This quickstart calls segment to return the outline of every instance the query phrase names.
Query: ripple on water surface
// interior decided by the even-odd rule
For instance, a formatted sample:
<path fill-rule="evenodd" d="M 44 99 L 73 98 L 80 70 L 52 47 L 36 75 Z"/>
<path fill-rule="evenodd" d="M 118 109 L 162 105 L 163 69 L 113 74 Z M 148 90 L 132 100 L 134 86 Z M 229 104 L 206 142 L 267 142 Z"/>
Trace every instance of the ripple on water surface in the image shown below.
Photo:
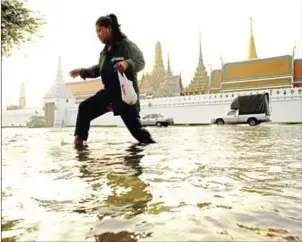
<path fill-rule="evenodd" d="M 43 241 L 73 241 L 107 241 L 210 240 L 297 241 L 302 239 L 302 191 L 301 126 L 279 126 L 261 125 L 257 127 L 239 126 L 224 126 L 149 128 L 158 143 L 146 146 L 137 145 L 125 128 L 92 128 L 88 145 L 80 149 L 76 149 L 72 146 L 73 128 L 59 130 L 47 129 L 3 129 L 2 166 L 3 181 L 2 190 L 2 219 L 3 241 L 28 240 Z"/>

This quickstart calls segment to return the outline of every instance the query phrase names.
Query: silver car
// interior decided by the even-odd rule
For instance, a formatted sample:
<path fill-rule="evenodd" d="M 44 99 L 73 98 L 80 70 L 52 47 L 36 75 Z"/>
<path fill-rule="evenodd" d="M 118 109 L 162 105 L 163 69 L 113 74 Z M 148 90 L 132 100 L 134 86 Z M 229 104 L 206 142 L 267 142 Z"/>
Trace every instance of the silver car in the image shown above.
<path fill-rule="evenodd" d="M 155 126 L 159 127 L 163 126 L 166 127 L 170 125 L 174 124 L 174 122 L 173 118 L 170 118 L 166 116 L 159 114 L 149 114 L 145 116 L 141 119 L 141 122 L 143 126 Z"/>

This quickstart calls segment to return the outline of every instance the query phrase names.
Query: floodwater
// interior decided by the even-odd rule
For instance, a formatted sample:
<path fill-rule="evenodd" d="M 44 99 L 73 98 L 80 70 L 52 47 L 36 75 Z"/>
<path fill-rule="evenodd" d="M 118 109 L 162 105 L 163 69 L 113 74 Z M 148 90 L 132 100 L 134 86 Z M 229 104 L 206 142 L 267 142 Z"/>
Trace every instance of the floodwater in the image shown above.
<path fill-rule="evenodd" d="M 159 143 L 146 146 L 139 146 L 125 128 L 92 128 L 88 145 L 82 149 L 75 149 L 72 144 L 73 128 L 59 129 L 10 129 L 2 129 L 2 241 L 163 241 L 201 240 L 214 241 L 225 240 L 250 241 L 297 241 L 302 239 L 302 160 L 301 156 L 302 126 L 259 125 L 255 126 L 219 126 L 148 128 Z"/>

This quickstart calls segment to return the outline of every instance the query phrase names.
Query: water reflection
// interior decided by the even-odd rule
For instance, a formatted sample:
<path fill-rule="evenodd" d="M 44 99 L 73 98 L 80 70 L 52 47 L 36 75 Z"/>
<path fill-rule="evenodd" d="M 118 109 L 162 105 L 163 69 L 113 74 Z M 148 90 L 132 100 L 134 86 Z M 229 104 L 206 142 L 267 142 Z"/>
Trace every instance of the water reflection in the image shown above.
<path fill-rule="evenodd" d="M 10 130 L 4 131 L 3 158 L 3 217 L 2 226 L 4 236 L 3 241 L 92 241 L 114 241 L 205 240 L 209 241 L 234 240 L 279 240 L 296 241 L 302 238 L 301 195 L 302 173 L 301 158 L 302 126 L 260 126 L 255 127 L 243 126 L 200 127 L 159 129 L 151 130 L 160 143 L 150 146 L 140 146 L 129 142 L 121 129 L 96 129 L 94 134 L 96 138 L 88 146 L 75 147 L 69 142 L 61 143 L 61 139 L 72 140 L 69 129 L 59 133 L 44 131 L 43 135 L 39 135 L 41 130 L 17 129 L 18 135 Z"/>
<path fill-rule="evenodd" d="M 127 149 L 125 150 L 129 152 L 124 156 L 124 163 L 125 165 L 130 167 L 131 168 L 135 171 L 134 176 L 140 176 L 142 173 L 142 167 L 140 166 L 140 162 L 143 157 L 146 155 L 142 154 L 139 153 L 143 152 L 143 147 L 137 144 L 133 144 Z"/>
<path fill-rule="evenodd" d="M 143 169 L 140 164 L 141 160 L 145 155 L 143 154 L 144 148 L 136 143 L 124 149 L 124 155 L 115 155 L 113 159 L 107 159 L 107 156 L 112 156 L 109 152 L 104 154 L 102 158 L 92 158 L 97 156 L 88 146 L 82 147 L 76 147 L 77 154 L 76 157 L 81 165 L 80 170 L 82 178 L 95 177 L 95 180 L 88 180 L 91 182 L 92 190 L 100 194 L 92 196 L 88 199 L 81 200 L 81 207 L 87 207 L 83 204 L 89 203 L 92 197 L 94 197 L 94 210 L 97 217 L 100 222 L 110 218 L 121 218 L 129 220 L 147 211 L 147 205 L 152 199 L 152 195 L 148 189 L 149 185 L 141 180 L 140 177 L 143 173 Z M 151 234 L 138 233 L 134 234 L 126 231 L 121 231 L 117 233 L 107 232 L 99 234 L 97 229 L 95 237 L 96 241 L 137 241 L 138 238 L 149 237 Z M 81 213 L 88 211 L 78 208 L 73 211 Z M 96 196 L 101 198 L 95 204 Z"/>
<path fill-rule="evenodd" d="M 107 232 L 97 235 L 94 236 L 96 242 L 115 242 L 119 241 L 130 242 L 136 242 L 141 239 L 149 238 L 152 235 L 149 233 L 136 233 L 125 231 L 120 231 L 122 232 L 115 233 L 111 232 Z"/>
<path fill-rule="evenodd" d="M 76 149 L 77 156 L 76 154 L 76 159 L 81 162 L 82 161 L 87 161 L 89 156 L 91 152 L 88 145 L 83 145 L 85 146 L 74 146 L 75 151 Z"/>
<path fill-rule="evenodd" d="M 98 242 L 110 242 L 123 241 L 136 242 L 137 240 L 135 233 L 130 233 L 126 231 L 123 231 L 118 233 L 106 232 L 95 236 L 95 241 Z"/>
<path fill-rule="evenodd" d="M 22 220 L 21 219 L 17 220 L 4 220 L 6 219 L 2 217 L 2 222 L 1 231 L 12 231 L 18 224 L 22 222 Z M 17 235 L 13 236 L 12 236 L 4 238 L 0 241 L 4 242 L 10 242 L 15 241 L 19 238 L 18 237 Z"/>

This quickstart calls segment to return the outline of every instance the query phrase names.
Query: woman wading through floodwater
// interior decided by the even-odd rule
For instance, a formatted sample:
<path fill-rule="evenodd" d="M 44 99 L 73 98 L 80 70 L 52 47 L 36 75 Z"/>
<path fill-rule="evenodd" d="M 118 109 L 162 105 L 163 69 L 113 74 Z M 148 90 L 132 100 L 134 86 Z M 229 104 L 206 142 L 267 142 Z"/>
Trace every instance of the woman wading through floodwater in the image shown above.
<path fill-rule="evenodd" d="M 89 78 L 96 78 L 100 76 L 104 85 L 104 89 L 100 90 L 93 96 L 88 98 L 79 104 L 76 124 L 74 145 L 83 145 L 83 141 L 87 141 L 91 121 L 96 118 L 112 110 L 115 116 L 119 115 L 134 138 L 141 143 L 155 143 L 149 132 L 143 128 L 140 119 L 140 110 L 139 93 L 137 81 L 137 73 L 143 69 L 145 65 L 144 57 L 140 49 L 121 32 L 117 17 L 113 14 L 100 17 L 96 22 L 96 29 L 97 35 L 101 42 L 105 44 L 104 48 L 101 52 L 98 64 L 89 68 L 74 69 L 69 74 L 74 78 L 78 76 L 84 79 Z M 133 82 L 133 86 L 138 98 L 136 105 L 129 105 L 122 100 L 119 80 L 117 70 L 125 74 L 127 78 Z"/>

